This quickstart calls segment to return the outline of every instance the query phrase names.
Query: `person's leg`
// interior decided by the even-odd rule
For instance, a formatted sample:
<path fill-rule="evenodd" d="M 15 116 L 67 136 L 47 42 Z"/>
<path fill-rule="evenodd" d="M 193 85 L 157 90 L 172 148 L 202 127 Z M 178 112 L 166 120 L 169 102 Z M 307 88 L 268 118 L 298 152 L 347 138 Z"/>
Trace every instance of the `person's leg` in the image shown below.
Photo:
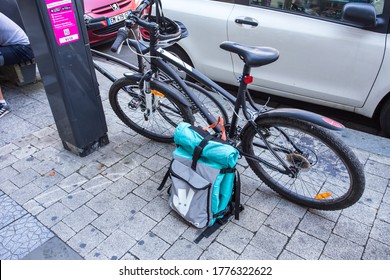
<path fill-rule="evenodd" d="M 5 64 L 5 62 L 3 54 L 0 49 L 0 66 L 4 66 Z"/>
<path fill-rule="evenodd" d="M 5 100 L 1 89 L 1 85 L 0 88 L 0 118 L 7 114 L 8 112 L 9 114 L 9 108 L 10 110 L 9 106 Z"/>
<path fill-rule="evenodd" d="M 0 66 L 2 66 L 6 65 L 5 61 L 5 57 L 9 55 L 9 49 L 6 47 L 0 46 Z"/>
<path fill-rule="evenodd" d="M 0 66 L 8 65 L 12 65 L 18 63 L 27 61 L 33 59 L 34 56 L 31 47 L 28 45 L 14 45 L 12 46 L 0 46 Z M 0 118 L 7 114 L 9 112 L 10 108 L 8 104 L 5 100 L 0 86 Z"/>
<path fill-rule="evenodd" d="M 0 66 L 11 65 L 27 61 L 33 59 L 34 56 L 31 47 L 28 45 L 13 45 L 11 46 L 0 46 Z M 3 94 L 0 86 L 0 118 L 9 112 L 10 108 L 9 105 L 4 98 Z"/>
<path fill-rule="evenodd" d="M 9 46 L 0 46 L 0 66 L 7 65 L 11 65 L 32 60 L 34 57 L 34 55 L 30 46 L 31 45 L 13 45 Z"/>
<path fill-rule="evenodd" d="M 1 87 L 0 85 L 0 110 L 4 109 L 3 108 L 3 107 L 8 106 L 8 105 L 4 98 Z M 4 66 L 5 65 L 5 61 L 4 57 L 3 52 L 1 52 L 3 48 L 4 47 L 0 47 L 0 66 Z M 1 118 L 1 114 L 0 116 Z"/>

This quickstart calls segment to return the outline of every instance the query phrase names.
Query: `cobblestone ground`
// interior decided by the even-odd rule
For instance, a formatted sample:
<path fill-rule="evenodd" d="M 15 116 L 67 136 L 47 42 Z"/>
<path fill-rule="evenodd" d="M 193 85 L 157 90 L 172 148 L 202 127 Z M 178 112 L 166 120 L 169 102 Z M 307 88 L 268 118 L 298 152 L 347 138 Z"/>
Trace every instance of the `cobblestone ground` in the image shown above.
<path fill-rule="evenodd" d="M 41 82 L 20 88 L 9 84 L 2 87 L 11 105 L 12 112 L 0 120 L 0 259 L 50 258 L 55 250 L 60 251 L 54 258 L 111 259 L 131 260 L 136 259 L 284 259 L 342 259 L 355 260 L 390 259 L 390 152 L 390 140 L 360 133 L 344 136 L 357 154 L 365 169 L 367 182 L 366 190 L 360 201 L 347 209 L 332 212 L 312 210 L 295 205 L 282 198 L 261 183 L 241 159 L 239 167 L 242 181 L 242 196 L 245 208 L 238 221 L 232 220 L 210 237 L 197 244 L 193 242 L 200 232 L 184 223 L 168 208 L 166 191 L 156 191 L 166 171 L 174 146 L 151 141 L 135 133 L 121 123 L 111 110 L 107 98 L 109 82 L 98 76 L 108 125 L 110 144 L 84 158 L 77 157 L 63 148 Z M 358 138 L 370 148 L 358 148 Z"/>

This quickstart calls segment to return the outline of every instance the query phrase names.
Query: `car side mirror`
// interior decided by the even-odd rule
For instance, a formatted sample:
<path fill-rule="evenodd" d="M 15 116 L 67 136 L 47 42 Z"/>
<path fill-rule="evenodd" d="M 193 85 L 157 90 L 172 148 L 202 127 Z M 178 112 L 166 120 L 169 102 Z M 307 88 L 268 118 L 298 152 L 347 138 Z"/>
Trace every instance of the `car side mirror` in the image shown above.
<path fill-rule="evenodd" d="M 368 3 L 346 3 L 343 8 L 341 20 L 347 22 L 357 25 L 361 27 L 372 27 L 376 26 L 377 22 L 376 17 L 376 11 L 374 6 Z"/>

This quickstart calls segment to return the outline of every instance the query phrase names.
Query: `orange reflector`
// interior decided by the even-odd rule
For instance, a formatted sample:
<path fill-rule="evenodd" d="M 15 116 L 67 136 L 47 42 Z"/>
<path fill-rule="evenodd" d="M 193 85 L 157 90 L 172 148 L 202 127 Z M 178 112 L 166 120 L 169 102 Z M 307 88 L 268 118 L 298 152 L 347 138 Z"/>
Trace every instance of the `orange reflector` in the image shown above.
<path fill-rule="evenodd" d="M 156 90 L 151 90 L 151 93 L 160 97 L 165 97 L 163 96 L 165 95 L 160 92 Z"/>
<path fill-rule="evenodd" d="M 329 192 L 324 192 L 326 193 L 321 193 L 315 196 L 315 199 L 319 200 L 327 198 L 331 196 L 332 194 Z"/>

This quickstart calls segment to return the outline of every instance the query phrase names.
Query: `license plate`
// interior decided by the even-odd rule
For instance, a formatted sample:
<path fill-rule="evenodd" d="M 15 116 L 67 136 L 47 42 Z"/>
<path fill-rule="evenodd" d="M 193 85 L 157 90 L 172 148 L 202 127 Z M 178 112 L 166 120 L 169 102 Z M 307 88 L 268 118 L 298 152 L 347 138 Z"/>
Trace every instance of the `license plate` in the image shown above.
<path fill-rule="evenodd" d="M 128 12 L 124 12 L 124 13 L 108 18 L 107 23 L 108 21 L 108 25 L 110 25 L 114 24 L 118 22 L 124 21 L 127 18 Z"/>

